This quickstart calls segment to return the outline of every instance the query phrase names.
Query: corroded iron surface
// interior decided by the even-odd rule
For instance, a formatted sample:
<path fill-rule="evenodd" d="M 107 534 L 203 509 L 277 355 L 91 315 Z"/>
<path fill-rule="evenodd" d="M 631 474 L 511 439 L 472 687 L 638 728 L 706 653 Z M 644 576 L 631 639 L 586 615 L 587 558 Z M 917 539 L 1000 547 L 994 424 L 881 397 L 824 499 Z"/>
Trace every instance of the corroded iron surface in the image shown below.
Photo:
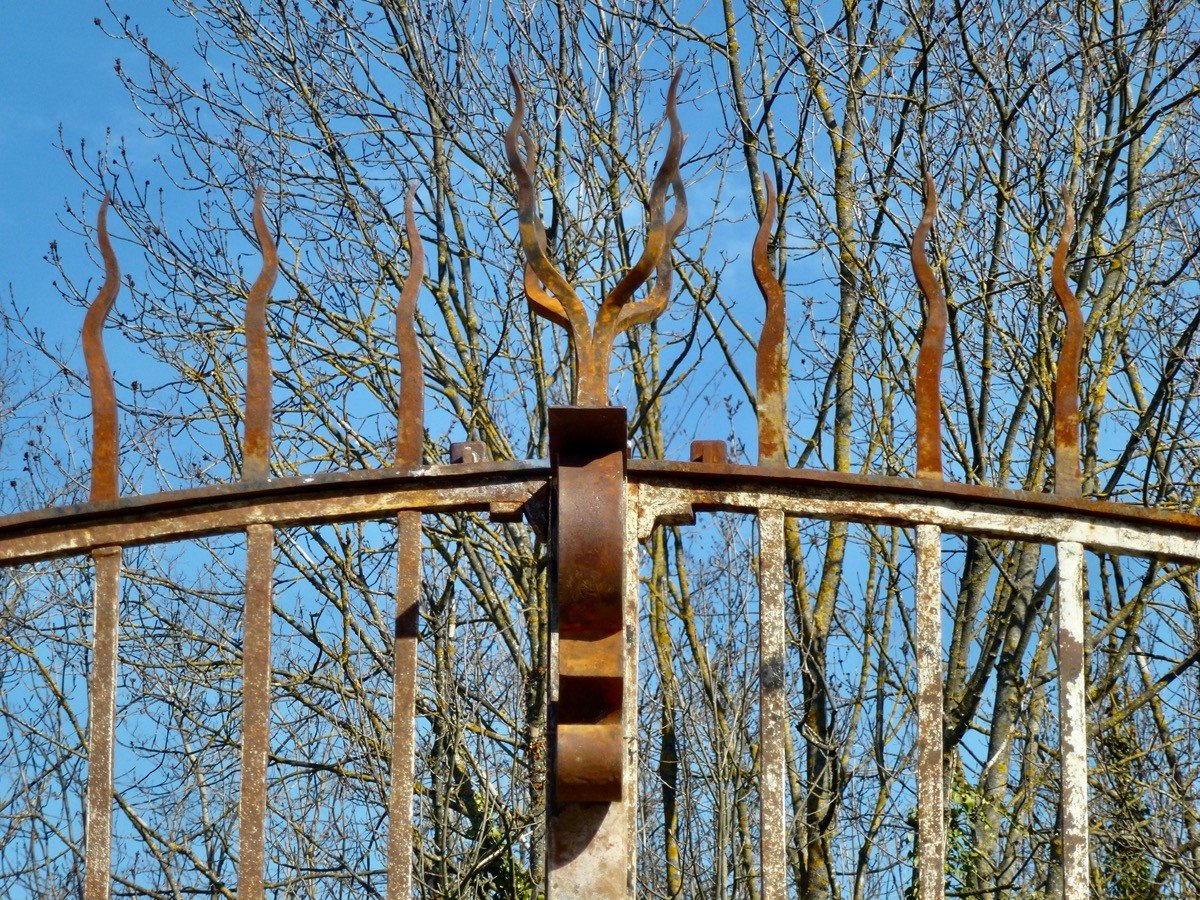
<path fill-rule="evenodd" d="M 1066 262 L 1076 222 L 1069 193 L 1052 267 L 1052 288 L 1067 318 L 1054 387 L 1054 490 L 1038 493 L 945 482 L 941 446 L 941 378 L 948 320 L 947 297 L 926 253 L 939 202 L 933 179 L 926 175 L 924 211 L 910 248 L 911 264 L 926 306 L 915 377 L 917 478 L 892 478 L 787 468 L 787 327 L 784 286 L 768 255 L 777 215 L 776 185 L 764 178 L 765 208 L 748 262 L 766 306 L 756 357 L 758 466 L 731 464 L 725 441 L 693 441 L 689 462 L 629 459 L 626 410 L 606 406 L 613 344 L 618 335 L 661 314 L 671 297 L 674 247 L 689 212 L 680 168 L 684 138 L 676 110 L 680 75 L 675 73 L 666 96 L 667 149 L 648 193 L 646 247 L 599 303 L 593 322 L 577 289 L 553 261 L 538 203 L 536 146 L 524 125 L 525 93 L 510 67 L 515 110 L 503 143 L 516 185 L 525 296 L 532 311 L 567 330 L 574 352 L 577 405 L 549 411 L 550 462 L 493 462 L 479 440 L 452 443 L 449 466 L 424 466 L 424 389 L 417 309 L 425 262 L 410 183 L 403 208 L 410 263 L 396 308 L 396 345 L 401 368 L 393 468 L 271 480 L 271 382 L 266 309 L 279 258 L 263 210 L 263 190 L 255 192 L 253 222 L 263 264 L 246 298 L 247 369 L 241 482 L 147 496 L 119 498 L 117 406 L 103 341 L 103 327 L 119 290 L 120 274 L 106 228 L 107 197 L 95 228 L 106 276 L 84 320 L 83 339 L 93 410 L 91 502 L 0 518 L 0 566 L 83 553 L 94 556 L 94 667 L 90 675 L 85 900 L 107 900 L 110 894 L 112 777 L 122 548 L 244 530 L 247 537 L 238 896 L 264 897 L 266 789 L 270 742 L 272 585 L 276 528 L 395 517 L 398 541 L 388 846 L 388 896 L 394 900 L 410 896 L 416 688 L 423 512 L 486 512 L 499 522 L 527 521 L 548 544 L 552 559 L 551 754 L 547 883 L 550 897 L 633 897 L 636 891 L 638 541 L 663 524 L 690 525 L 698 511 L 727 510 L 756 514 L 759 520 L 761 892 L 763 900 L 786 896 L 787 782 L 787 517 L 792 516 L 915 528 L 920 899 L 939 900 L 944 894 L 945 849 L 940 550 L 943 531 L 1053 544 L 1057 550 L 1064 897 L 1088 896 L 1085 549 L 1200 562 L 1200 517 L 1187 513 L 1086 500 L 1081 496 L 1079 382 L 1084 340 L 1083 312 L 1067 281 Z"/>
<path fill-rule="evenodd" d="M 786 745 L 789 727 L 786 688 L 787 633 L 785 613 L 786 581 L 785 516 L 781 509 L 761 509 L 759 513 L 759 716 L 760 720 L 759 759 L 760 768 L 761 900 L 784 900 L 788 895 L 786 856 L 788 834 L 787 821 Z"/>
<path fill-rule="evenodd" d="M 1052 286 L 1064 313 L 1066 324 L 1057 367 L 1054 386 L 1055 466 L 1054 490 L 1058 493 L 1069 496 L 1078 496 L 1081 492 L 1079 429 L 1080 404 L 1079 381 L 1084 325 L 1081 307 L 1067 280 L 1066 261 L 1075 226 L 1074 210 L 1068 188 L 1063 190 L 1064 224 L 1052 262 Z"/>
<path fill-rule="evenodd" d="M 425 255 L 413 208 L 417 182 L 412 181 L 406 196 L 404 209 L 407 235 L 410 249 L 410 264 L 396 312 L 396 339 L 401 366 L 401 380 L 398 410 L 398 432 L 395 465 L 399 467 L 417 465 L 421 462 L 424 428 L 424 384 L 422 360 L 416 326 L 417 301 L 424 274 Z"/>
<path fill-rule="evenodd" d="M 1058 631 L 1060 759 L 1062 784 L 1061 803 L 1061 834 L 1063 877 L 1063 900 L 1085 900 L 1089 895 L 1088 760 L 1085 659 L 1086 628 L 1084 547 L 1078 543 L 1065 541 L 1056 545 L 1058 568 L 1057 590 Z"/>
<path fill-rule="evenodd" d="M 941 531 L 936 525 L 920 524 L 915 529 L 916 585 L 916 654 L 918 679 L 917 698 L 918 731 L 917 742 L 918 766 L 919 900 L 941 900 L 945 895 L 945 855 L 946 851 L 943 772 L 944 760 L 943 740 L 942 605 Z"/>
<path fill-rule="evenodd" d="M 420 511 L 407 511 L 397 514 L 397 576 L 394 639 L 390 782 L 388 797 L 388 897 L 393 900 L 412 897 L 412 829 L 415 758 L 415 721 L 420 601 L 422 582 L 421 550 L 422 532 Z M 413 209 L 417 182 L 410 183 L 404 209 L 410 257 L 410 264 L 397 309 L 396 338 L 401 364 L 401 378 L 397 428 L 396 467 L 413 466 L 421 463 L 424 433 L 424 387 L 422 362 L 416 326 L 417 301 L 424 273 L 424 251 Z"/>
<path fill-rule="evenodd" d="M 118 660 L 119 604 L 122 552 L 117 546 L 93 551 L 94 579 L 93 657 L 88 690 L 88 775 L 86 799 L 86 840 L 87 854 L 85 862 L 84 900 L 106 900 L 110 898 L 113 788 L 113 766 L 115 739 L 115 702 Z"/>
<path fill-rule="evenodd" d="M 768 246 L 776 217 L 777 193 L 771 176 L 764 175 L 765 211 L 753 245 L 751 258 L 754 277 L 765 302 L 765 316 L 757 348 L 756 361 L 758 439 L 758 459 L 761 464 L 786 464 L 787 441 L 786 392 L 786 323 L 784 291 L 770 264 Z"/>
<path fill-rule="evenodd" d="M 0 564 L 9 565 L 85 553 L 104 546 L 151 544 L 240 531 L 256 521 L 282 527 L 383 518 L 406 508 L 429 512 L 480 511 L 510 515 L 547 485 L 550 469 L 545 463 L 520 461 L 422 467 L 397 471 L 364 471 L 275 479 L 264 485 L 225 484 L 125 499 L 112 503 L 54 508 L 0 517 Z M 1117 553 L 1160 556 L 1170 559 L 1200 559 L 1200 516 L 1181 511 L 947 482 L 798 469 L 631 459 L 626 470 L 630 483 L 694 499 L 699 508 L 754 512 L 759 508 L 784 508 L 789 514 L 910 526 L 923 520 L 949 531 L 1052 543 L 1069 534 L 1084 545 Z"/>
<path fill-rule="evenodd" d="M 113 775 L 119 624 L 118 620 L 122 552 L 119 545 L 93 548 L 93 667 L 89 675 L 88 764 L 85 877 L 83 895 L 86 900 L 109 900 L 111 879 Z M 107 229 L 107 212 L 111 201 L 107 195 L 101 203 L 96 224 L 97 240 L 105 268 L 105 278 L 86 315 L 83 326 L 82 339 L 92 407 L 92 456 L 90 498 L 93 503 L 117 500 L 119 489 L 119 437 L 114 382 L 103 344 L 103 330 L 120 288 L 120 272 Z"/>
<path fill-rule="evenodd" d="M 918 284 L 927 304 L 926 318 L 919 350 L 917 365 L 915 406 L 916 412 L 917 478 L 942 478 L 941 431 L 941 376 L 948 316 L 946 299 L 939 280 L 928 262 L 925 248 L 937 211 L 937 193 L 932 177 L 927 174 L 925 180 L 926 200 L 924 213 L 911 243 L 911 261 Z"/>
<path fill-rule="evenodd" d="M 242 472 L 244 481 L 268 478 L 272 415 L 271 400 L 271 371 L 266 322 L 266 304 L 278 272 L 278 258 L 275 244 L 266 223 L 263 207 L 264 190 L 260 186 L 255 193 L 253 219 L 254 228 L 262 254 L 262 267 L 248 294 L 245 318 L 247 363 Z"/>
<path fill-rule="evenodd" d="M 105 274 L 104 280 L 85 317 L 82 334 L 82 341 L 92 405 L 92 471 L 90 499 L 94 502 L 114 500 L 118 494 L 118 434 L 117 411 L 113 378 L 104 348 L 103 328 L 120 289 L 120 271 L 109 237 L 106 224 L 109 199 L 106 195 L 100 206 L 96 227 L 98 245 L 104 262 Z"/>
<path fill-rule="evenodd" d="M 264 897 L 267 766 L 270 743 L 271 635 L 275 529 L 269 524 L 254 523 L 246 527 L 246 568 L 244 593 L 241 781 L 239 797 L 239 831 L 238 894 L 240 900 L 259 900 Z M 269 477 L 271 433 L 271 372 L 266 322 L 266 305 L 277 274 L 278 259 L 274 242 L 268 230 L 263 209 L 263 188 L 257 189 L 254 201 L 254 227 L 263 257 L 261 270 L 248 293 L 245 320 L 247 362 L 242 477 L 245 482 L 264 481 Z"/>

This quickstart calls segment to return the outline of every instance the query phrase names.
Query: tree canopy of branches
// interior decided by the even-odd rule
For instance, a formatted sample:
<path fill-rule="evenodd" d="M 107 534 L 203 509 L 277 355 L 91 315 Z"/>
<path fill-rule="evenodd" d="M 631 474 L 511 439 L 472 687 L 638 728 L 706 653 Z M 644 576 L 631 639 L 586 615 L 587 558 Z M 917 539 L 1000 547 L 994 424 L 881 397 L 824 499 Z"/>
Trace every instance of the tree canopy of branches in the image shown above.
<path fill-rule="evenodd" d="M 391 465 L 399 368 L 391 324 L 408 260 L 402 206 L 408 179 L 418 179 L 418 222 L 431 262 L 418 308 L 427 390 L 426 461 L 442 460 L 450 438 L 484 441 L 496 459 L 544 458 L 547 406 L 568 402 L 574 373 L 562 334 L 528 312 L 503 135 L 513 108 L 504 66 L 514 64 L 526 89 L 549 252 L 572 281 L 599 297 L 638 257 L 651 178 L 666 142 L 661 103 L 678 66 L 690 218 L 675 251 L 674 293 L 664 317 L 619 341 L 610 394 L 629 409 L 636 455 L 678 459 L 692 437 L 727 437 L 740 459 L 753 432 L 753 348 L 762 314 L 747 260 L 769 173 L 780 189 L 772 254 L 788 295 L 788 464 L 887 475 L 913 472 L 913 373 L 923 314 L 906 256 L 928 171 L 942 194 L 932 254 L 950 309 L 942 449 L 949 479 L 1039 491 L 1052 483 L 1052 385 L 1061 321 L 1048 274 L 1067 192 L 1078 214 L 1068 273 L 1086 311 L 1081 413 L 1084 496 L 1193 509 L 1199 464 L 1200 7 L 1188 0 L 1076 3 L 857 0 L 808 6 L 789 0 L 478 0 L 172 0 L 194 51 L 139 30 L 134 4 L 114 0 L 104 21 L 142 131 L 104 147 L 68 147 L 84 200 L 69 207 L 82 244 L 101 194 L 112 193 L 110 225 L 129 273 L 114 317 L 130 360 L 118 360 L 126 494 L 236 478 L 243 385 L 242 305 L 257 264 L 248 215 L 254 186 L 264 185 L 283 264 L 268 314 L 275 373 L 276 475 Z M 420 897 L 535 897 L 543 880 L 548 621 L 544 547 L 528 528 L 466 516 L 426 517 L 414 861 Z M 789 880 L 804 898 L 901 897 L 915 884 L 914 689 L 911 535 L 899 529 L 789 521 Z M 661 527 L 645 547 L 642 574 L 640 893 L 647 897 L 757 898 L 756 588 L 749 524 L 725 515 L 691 528 Z M 280 897 L 383 896 L 394 532 L 372 524 L 291 530 L 279 534 L 267 876 Z M 242 542 L 231 538 L 128 552 L 122 627 L 114 876 L 119 896 L 235 896 Z M 971 897 L 1052 897 L 1059 888 L 1053 572 L 1035 545 L 961 538 L 947 550 L 945 704 L 950 892 Z M 1089 556 L 1088 658 L 1093 895 L 1126 898 L 1200 896 L 1200 600 L 1194 571 L 1156 562 Z M 81 561 L 6 571 L 0 616 L 0 893 L 42 898 L 75 896 L 81 878 L 89 571 Z M 3 408 L 8 509 L 81 499 L 78 361 L 11 310 Z M 61 302 L 84 305 L 97 275 L 59 264 Z"/>

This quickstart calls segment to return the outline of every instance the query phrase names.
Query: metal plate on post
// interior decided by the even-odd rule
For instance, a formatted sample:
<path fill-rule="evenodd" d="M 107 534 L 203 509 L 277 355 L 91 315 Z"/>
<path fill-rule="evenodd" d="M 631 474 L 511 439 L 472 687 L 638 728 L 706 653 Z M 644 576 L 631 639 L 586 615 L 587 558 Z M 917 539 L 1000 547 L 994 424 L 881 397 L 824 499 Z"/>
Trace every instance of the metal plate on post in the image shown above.
<path fill-rule="evenodd" d="M 552 719 L 551 794 L 549 800 L 550 860 L 547 868 L 549 897 L 578 897 L 584 889 L 600 897 L 630 897 L 635 828 L 630 827 L 635 793 L 630 785 L 629 734 L 635 723 L 636 683 L 629 666 L 637 661 L 629 640 L 636 637 L 636 625 L 626 628 L 627 619 L 636 622 L 636 596 L 631 604 L 624 573 L 627 566 L 626 411 L 621 408 L 551 408 L 549 426 L 552 478 L 551 529 L 554 560 L 554 628 L 558 638 Z"/>
<path fill-rule="evenodd" d="M 618 801 L 622 799 L 622 702 L 624 674 L 623 568 L 625 509 L 626 412 L 623 408 L 554 407 L 549 414 L 550 456 L 554 479 L 554 512 L 555 593 L 558 641 L 558 689 L 555 713 L 555 799 L 557 803 Z"/>

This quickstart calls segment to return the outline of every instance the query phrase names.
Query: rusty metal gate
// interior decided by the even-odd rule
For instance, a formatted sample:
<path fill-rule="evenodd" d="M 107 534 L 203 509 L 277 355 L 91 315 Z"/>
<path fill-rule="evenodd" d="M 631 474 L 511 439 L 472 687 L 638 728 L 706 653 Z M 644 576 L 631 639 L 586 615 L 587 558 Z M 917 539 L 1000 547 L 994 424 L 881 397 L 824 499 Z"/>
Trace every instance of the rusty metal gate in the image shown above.
<path fill-rule="evenodd" d="M 533 310 L 567 330 L 575 356 L 576 405 L 550 410 L 548 461 L 488 461 L 477 444 L 454 445 L 449 465 L 422 464 L 423 383 L 414 319 L 423 273 L 423 253 L 412 210 L 414 184 L 405 202 L 412 261 L 396 315 L 402 382 L 394 468 L 270 479 L 271 379 L 264 311 L 279 263 L 257 192 L 254 223 L 264 265 L 248 296 L 245 326 L 248 358 L 241 482 L 152 495 L 118 497 L 117 406 L 101 335 L 121 279 L 105 227 L 106 200 L 97 223 L 106 279 L 85 319 L 83 337 L 93 408 L 91 502 L 0 518 L 0 564 L 8 566 L 65 556 L 91 555 L 94 563 L 94 664 L 89 683 L 89 762 L 86 807 L 85 900 L 104 900 L 110 895 L 118 604 L 123 548 L 241 531 L 247 536 L 238 883 L 239 898 L 264 897 L 264 831 L 270 706 L 272 582 L 275 531 L 282 527 L 394 517 L 398 526 L 391 757 L 388 896 L 412 896 L 411 838 L 421 515 L 474 510 L 504 521 L 524 519 L 548 538 L 552 556 L 552 631 L 548 895 L 554 897 L 634 897 L 636 885 L 637 630 L 639 542 L 661 523 L 687 524 L 698 511 L 732 510 L 757 516 L 760 604 L 761 897 L 776 900 L 789 894 L 786 872 L 785 519 L 795 517 L 890 525 L 915 529 L 917 602 L 919 898 L 933 900 L 945 894 L 941 576 L 942 532 L 1050 544 L 1057 555 L 1057 586 L 1064 898 L 1088 896 L 1088 771 L 1085 708 L 1084 550 L 1200 562 L 1200 516 L 1083 499 L 1080 495 L 1078 392 L 1083 319 L 1064 272 L 1074 217 L 1064 191 L 1064 228 L 1054 257 L 1052 285 L 1067 319 L 1055 387 L 1055 492 L 1034 494 L 942 480 L 940 378 L 947 317 L 946 300 L 924 252 L 938 205 L 933 184 L 927 177 L 925 212 L 911 246 L 912 266 L 928 306 L 916 377 L 917 477 L 875 477 L 787 467 L 784 294 L 769 265 L 768 246 L 776 200 L 772 184 L 750 262 L 767 310 L 757 350 L 758 465 L 730 464 L 722 441 L 695 441 L 690 461 L 629 459 L 626 409 L 608 406 L 608 373 L 614 339 L 629 327 L 654 320 L 668 302 L 672 273 L 671 244 L 685 223 L 687 208 L 679 167 L 683 138 L 675 112 L 676 78 L 668 95 L 669 145 L 649 199 L 649 226 L 644 254 L 601 301 L 593 323 L 578 292 L 548 256 L 520 85 L 512 75 L 517 110 L 504 142 L 516 183 L 526 296 Z M 632 299 L 654 277 L 645 299 Z"/>

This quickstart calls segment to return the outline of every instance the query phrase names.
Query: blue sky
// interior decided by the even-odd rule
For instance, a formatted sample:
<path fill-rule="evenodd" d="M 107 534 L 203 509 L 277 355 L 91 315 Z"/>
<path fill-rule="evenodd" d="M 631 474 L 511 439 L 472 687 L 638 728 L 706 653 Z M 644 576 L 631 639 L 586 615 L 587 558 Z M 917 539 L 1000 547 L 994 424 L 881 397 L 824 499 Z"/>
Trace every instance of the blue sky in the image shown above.
<path fill-rule="evenodd" d="M 97 17 L 108 18 L 103 0 L 42 0 L 29 4 L 0 0 L 0 95 L 5 117 L 0 139 L 0 290 L 13 293 L 18 309 L 28 309 L 40 326 L 69 338 L 77 333 L 82 320 L 80 311 L 66 304 L 51 285 L 55 270 L 43 259 L 51 241 L 57 240 L 62 253 L 82 282 L 89 277 L 85 243 L 58 221 L 67 199 L 78 200 L 82 186 L 58 148 L 60 123 L 67 146 L 77 146 L 82 138 L 92 147 L 103 144 L 107 127 L 116 135 L 135 135 L 139 120 L 112 66 L 120 47 L 93 23 Z M 139 3 L 138 17 L 149 25 L 167 20 L 166 3 Z"/>

